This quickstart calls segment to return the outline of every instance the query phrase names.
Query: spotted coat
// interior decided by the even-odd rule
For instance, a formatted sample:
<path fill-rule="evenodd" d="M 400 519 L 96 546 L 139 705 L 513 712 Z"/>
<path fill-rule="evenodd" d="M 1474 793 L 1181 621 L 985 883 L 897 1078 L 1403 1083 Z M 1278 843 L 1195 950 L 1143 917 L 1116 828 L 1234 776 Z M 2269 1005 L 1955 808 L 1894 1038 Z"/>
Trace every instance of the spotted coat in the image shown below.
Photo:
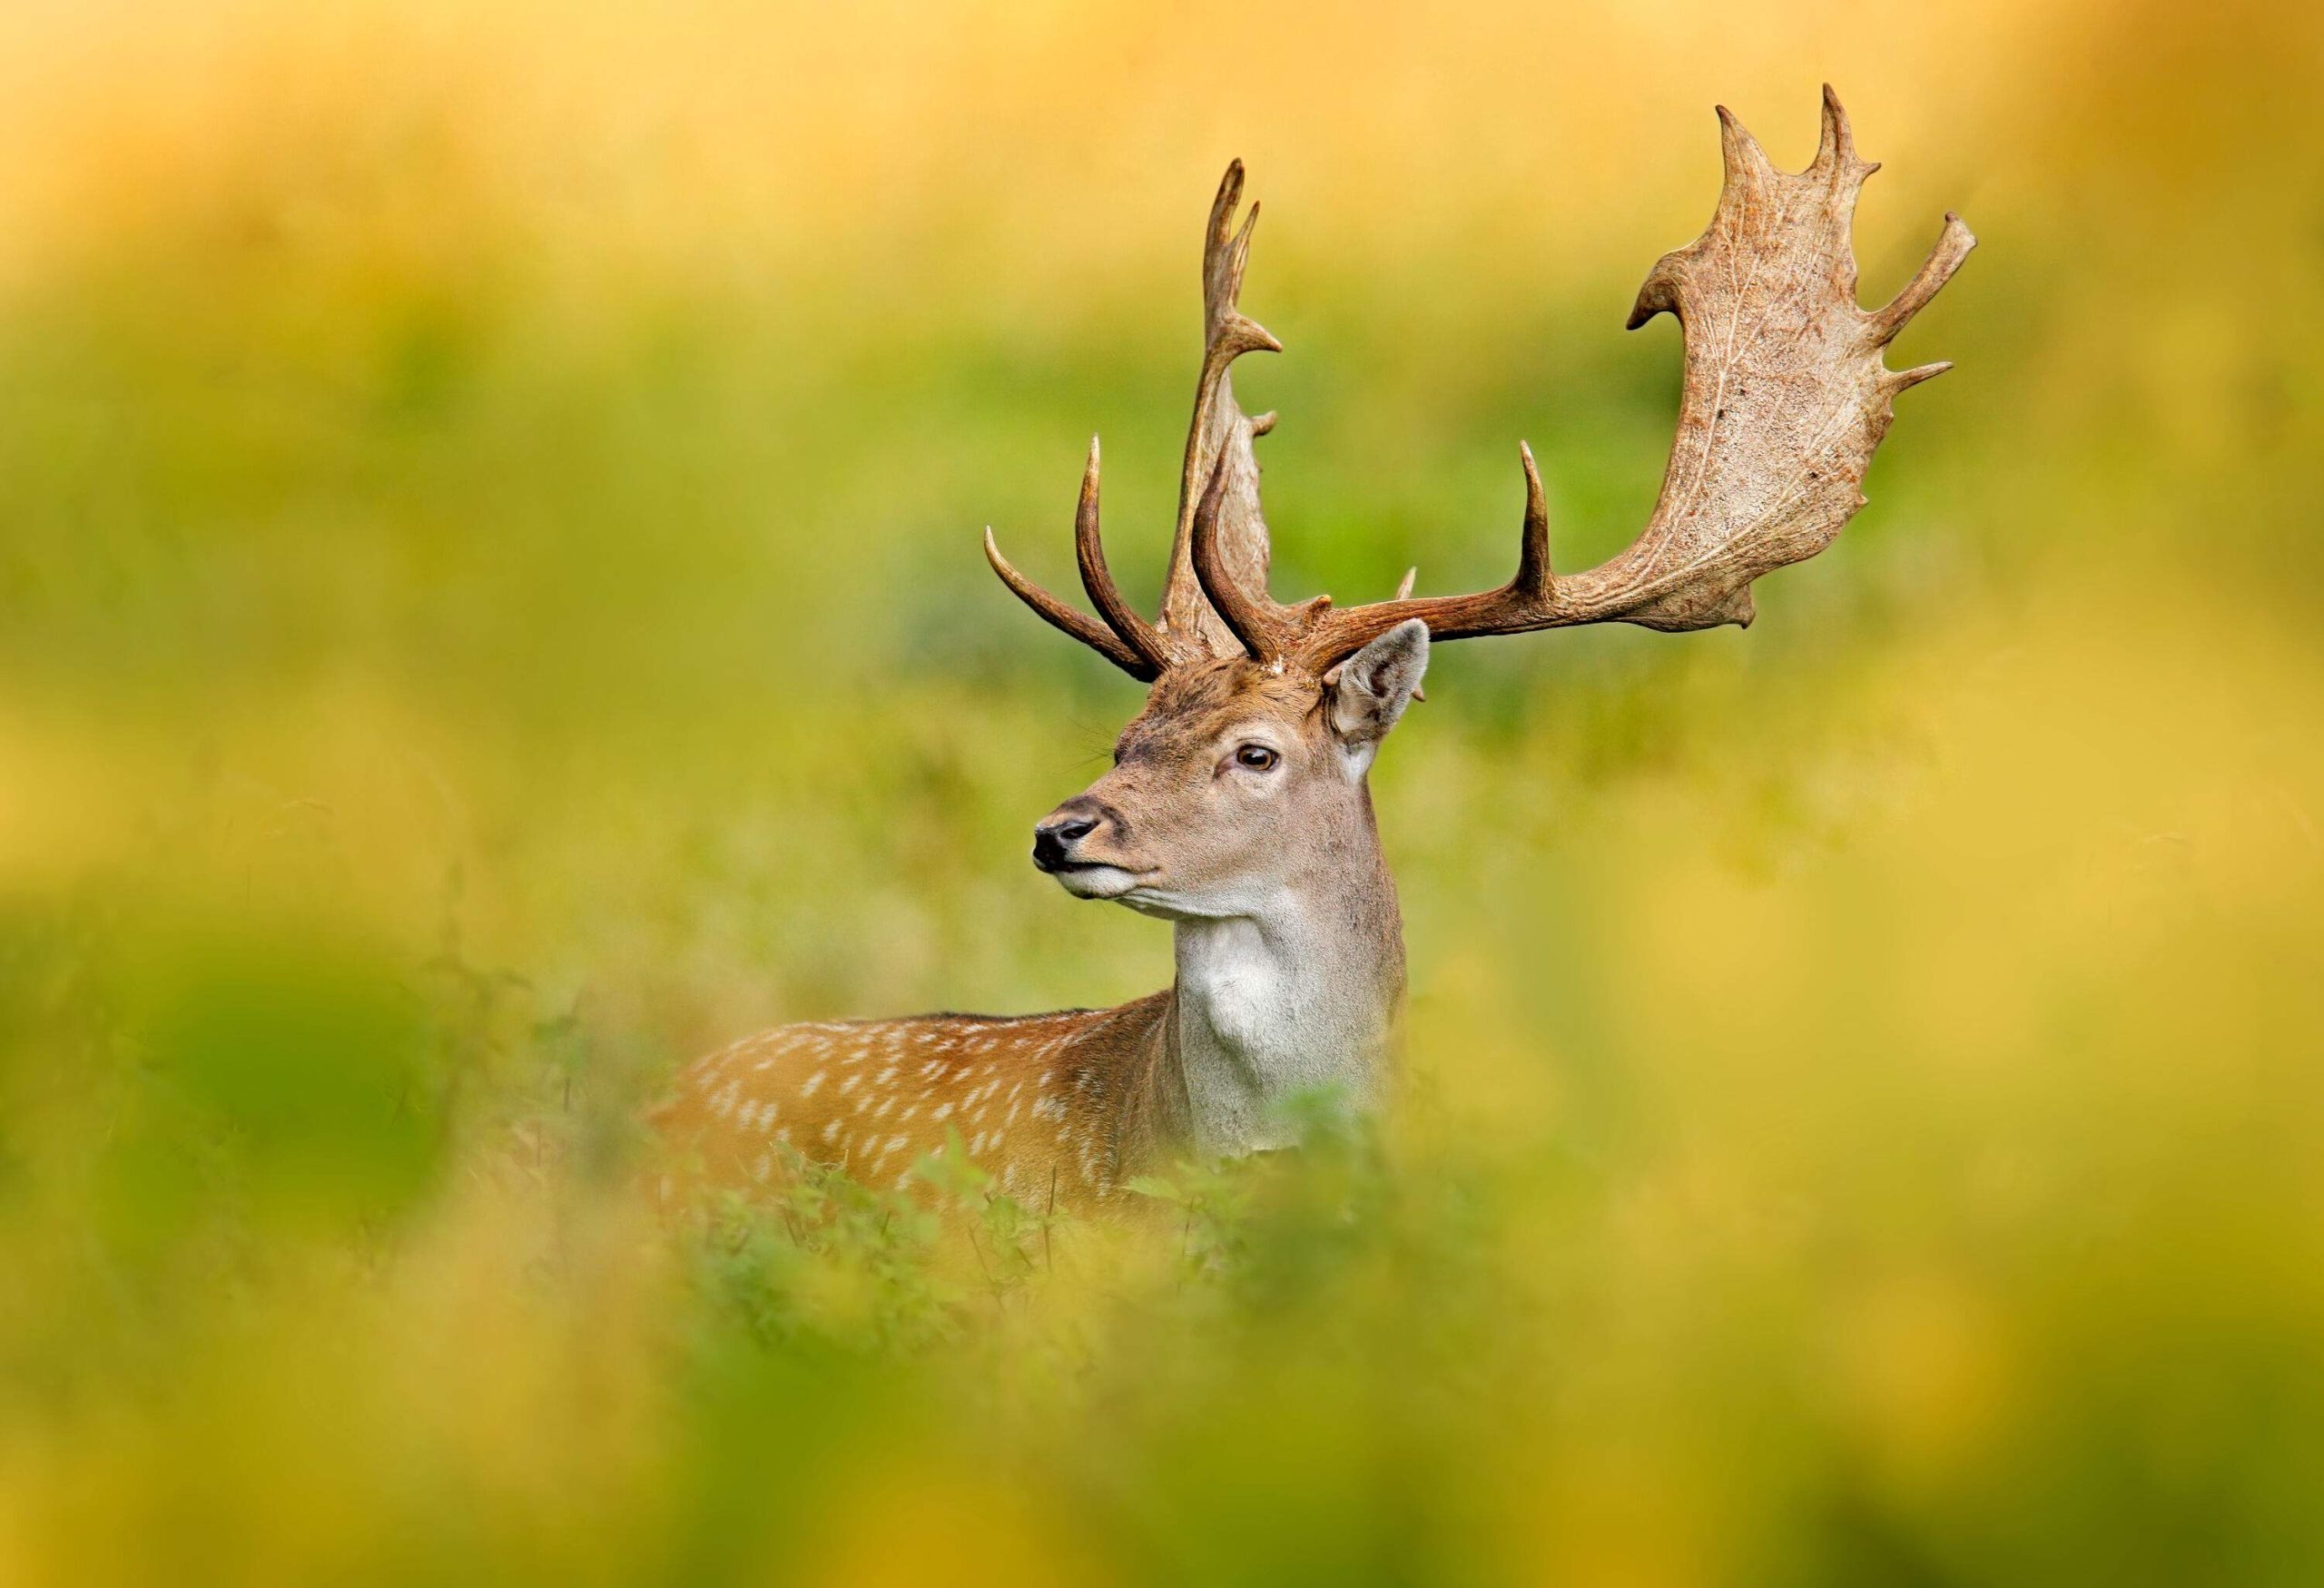
<path fill-rule="evenodd" d="M 951 1139 L 1006 1192 L 1032 1204 L 1103 1199 L 1187 1136 L 1185 1092 L 1167 1030 L 1171 996 L 1167 991 L 1111 1009 L 1001 1017 L 944 1013 L 890 1020 L 807 1023 L 780 1027 L 738 1041 L 689 1065 L 655 1120 L 675 1161 L 716 1185 L 745 1188 L 778 1179 L 789 1149 L 878 1186 L 908 1186 L 921 1158 L 944 1152 Z"/>

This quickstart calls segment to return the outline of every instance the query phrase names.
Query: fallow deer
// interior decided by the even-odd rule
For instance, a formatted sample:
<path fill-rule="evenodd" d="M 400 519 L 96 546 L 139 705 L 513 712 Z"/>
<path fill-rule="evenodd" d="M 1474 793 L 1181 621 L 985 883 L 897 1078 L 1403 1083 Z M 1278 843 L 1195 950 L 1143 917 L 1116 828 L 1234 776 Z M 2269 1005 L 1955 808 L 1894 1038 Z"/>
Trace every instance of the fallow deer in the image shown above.
<path fill-rule="evenodd" d="M 1252 442 L 1274 422 L 1238 407 L 1228 372 L 1240 355 L 1280 344 L 1237 307 L 1258 205 L 1236 227 L 1244 171 L 1231 164 L 1212 205 L 1204 252 L 1205 341 L 1161 613 L 1149 622 L 1114 587 L 1099 540 L 1098 446 L 1091 441 L 1076 517 L 1077 557 L 1094 620 L 1013 568 L 986 530 L 985 553 L 1001 581 L 1040 616 L 1151 688 L 1143 708 L 1120 735 L 1111 769 L 1039 822 L 1032 860 L 1077 898 L 1113 901 L 1174 923 L 1177 980 L 1168 990 L 1117 1007 L 1004 1018 L 953 1014 L 787 1026 L 739 1041 L 692 1065 L 659 1119 L 667 1139 L 720 1180 L 745 1184 L 778 1174 L 787 1148 L 878 1183 L 898 1183 L 956 1134 L 968 1154 L 1019 1197 L 1105 1198 L 1165 1152 L 1240 1155 L 1284 1141 L 1280 1103 L 1293 1092 L 1333 1088 L 1360 1109 L 1381 1095 L 1405 985 L 1398 902 L 1377 838 L 1366 774 L 1382 742 L 1419 692 L 1432 643 L 1617 620 L 1669 632 L 1750 623 L 1754 578 L 1823 549 L 1864 501 L 1858 484 L 1892 417 L 1891 398 L 1950 366 L 1888 370 L 1881 351 L 1961 265 L 1975 239 L 1950 212 L 1926 262 L 1885 309 L 1860 310 L 1849 232 L 1860 183 L 1871 173 L 1828 86 L 1817 158 L 1803 173 L 1782 173 L 1722 106 L 1723 187 L 1707 232 L 1653 267 L 1628 319 L 1632 329 L 1667 310 L 1682 322 L 1684 376 L 1675 445 L 1649 526 L 1627 550 L 1585 573 L 1552 572 L 1541 480 L 1528 449 L 1519 565 L 1509 584 L 1477 594 L 1393 599 L 1340 610 L 1325 596 L 1283 607 L 1268 595 L 1269 547 Z"/>

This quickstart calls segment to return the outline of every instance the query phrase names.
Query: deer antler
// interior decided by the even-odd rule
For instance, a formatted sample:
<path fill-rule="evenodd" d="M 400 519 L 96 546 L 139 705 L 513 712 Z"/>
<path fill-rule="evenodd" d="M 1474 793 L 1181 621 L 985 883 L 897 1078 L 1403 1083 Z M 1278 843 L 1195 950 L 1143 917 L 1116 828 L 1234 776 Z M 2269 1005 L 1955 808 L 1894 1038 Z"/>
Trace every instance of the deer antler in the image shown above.
<path fill-rule="evenodd" d="M 1246 417 L 1235 399 L 1227 370 L 1236 358 L 1254 350 L 1281 350 L 1278 341 L 1238 310 L 1238 299 L 1259 206 L 1254 202 L 1238 230 L 1234 223 L 1245 176 L 1240 160 L 1228 166 L 1209 212 L 1204 252 L 1205 348 L 1181 475 L 1178 514 L 1158 625 L 1147 623 L 1122 597 L 1106 567 L 1098 528 L 1098 445 L 1093 437 L 1077 516 L 1077 554 L 1085 591 L 1105 621 L 1102 626 L 1046 591 L 1009 565 L 986 530 L 987 557 L 1002 581 L 1043 619 L 1095 649 L 1135 677 L 1148 681 L 1173 666 L 1236 651 L 1240 636 L 1213 603 L 1195 566 L 1192 528 L 1198 488 L 1205 481 L 1217 484 L 1220 505 L 1213 510 L 1217 562 L 1236 587 L 1265 588 L 1269 558 L 1268 535 L 1259 504 L 1257 469 L 1251 441 L 1272 428 L 1275 416 Z"/>
<path fill-rule="evenodd" d="M 1204 262 L 1206 347 L 1182 468 L 1178 510 L 1163 604 L 1163 626 L 1176 635 L 1198 640 L 1203 655 L 1231 655 L 1242 638 L 1231 611 L 1218 601 L 1219 589 L 1265 591 L 1271 546 L 1259 499 L 1257 464 L 1251 441 L 1273 429 L 1275 415 L 1246 416 L 1235 397 L 1228 370 L 1236 359 L 1251 350 L 1281 351 L 1280 342 L 1239 311 L 1239 295 L 1260 206 L 1255 201 L 1238 230 L 1233 225 L 1245 179 L 1240 160 L 1230 163 L 1213 202 L 1206 232 Z M 1211 569 L 1206 572 L 1194 523 L 1206 506 L 1210 513 Z"/>
<path fill-rule="evenodd" d="M 1561 577 L 1551 572 L 1544 491 L 1530 449 L 1520 447 L 1527 490 L 1518 568 L 1508 585 L 1474 595 L 1412 598 L 1407 583 L 1388 601 L 1334 611 L 1328 596 L 1283 607 L 1266 593 L 1269 548 L 1251 441 L 1272 428 L 1273 416 L 1246 417 L 1235 401 L 1227 370 L 1242 353 L 1280 345 L 1236 307 L 1257 207 L 1235 229 L 1244 172 L 1231 164 L 1212 207 L 1205 253 L 1206 349 L 1182 472 L 1178 518 L 1159 625 L 1148 625 L 1126 606 L 1107 574 L 1097 530 L 1097 450 L 1093 440 L 1076 536 L 1085 586 L 1106 623 L 1093 621 L 1021 577 L 986 539 L 995 570 L 1037 613 L 1140 678 L 1239 647 L 1259 661 L 1322 674 L 1390 627 L 1419 617 L 1437 641 L 1620 620 L 1672 632 L 1751 621 L 1753 580 L 1823 550 L 1864 502 L 1859 483 L 1892 419 L 1894 395 L 1951 368 L 1946 362 L 1889 371 L 1881 351 L 1958 269 L 1976 240 L 1951 212 L 1922 269 L 1886 308 L 1869 313 L 1857 306 L 1850 229 L 1861 184 L 1878 166 L 1857 156 L 1845 112 L 1827 84 L 1819 152 L 1804 173 L 1782 173 L 1722 106 L 1723 188 L 1708 230 L 1693 243 L 1665 255 L 1649 274 L 1628 321 L 1632 330 L 1666 310 L 1682 322 L 1684 377 L 1677 438 L 1647 529 L 1625 551 L 1594 569 Z"/>
<path fill-rule="evenodd" d="M 1521 448 L 1528 491 L 1518 571 L 1505 587 L 1474 595 L 1394 600 L 1334 612 L 1322 601 L 1281 607 L 1250 582 L 1230 596 L 1215 577 L 1209 588 L 1254 657 L 1321 672 L 1397 624 L 1421 617 L 1438 641 L 1619 620 L 1674 632 L 1751 620 L 1753 579 L 1821 551 L 1864 501 L 1857 486 L 1891 420 L 1894 395 L 1951 367 L 1942 362 L 1898 372 L 1886 369 L 1880 351 L 1958 269 L 1975 239 L 1950 212 L 1936 244 L 1913 281 L 1882 311 L 1859 309 L 1849 231 L 1860 184 L 1878 166 L 1857 157 L 1845 113 L 1827 84 L 1818 155 L 1803 173 L 1781 173 L 1723 106 L 1723 189 L 1708 231 L 1694 243 L 1666 255 L 1648 275 L 1628 323 L 1632 330 L 1666 309 L 1682 321 L 1686 370 L 1677 437 L 1656 508 L 1643 535 L 1619 557 L 1586 572 L 1560 577 L 1551 572 L 1541 486 L 1530 450 Z M 1195 530 L 1196 567 L 1214 531 L 1198 512 Z"/>
<path fill-rule="evenodd" d="M 1099 444 L 1092 436 L 1076 513 L 1077 559 L 1085 591 L 1106 621 L 1102 626 L 1050 594 L 1014 568 L 999 550 L 989 526 L 984 533 L 987 558 L 1003 582 L 1044 620 L 1095 649 L 1137 679 L 1150 682 L 1172 663 L 1175 655 L 1158 633 L 1130 607 L 1113 582 L 1104 558 L 1099 527 Z"/>

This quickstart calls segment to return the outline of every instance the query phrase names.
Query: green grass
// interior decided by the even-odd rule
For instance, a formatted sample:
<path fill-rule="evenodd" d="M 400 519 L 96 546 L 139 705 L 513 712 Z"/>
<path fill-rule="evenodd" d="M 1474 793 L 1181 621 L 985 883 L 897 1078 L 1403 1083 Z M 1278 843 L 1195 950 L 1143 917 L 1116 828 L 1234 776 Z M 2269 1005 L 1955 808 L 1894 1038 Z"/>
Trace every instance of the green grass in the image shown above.
<path fill-rule="evenodd" d="M 614 15 L 174 13 L 152 32 L 27 13 L 0 54 L 44 68 L 9 104 L 0 321 L 0 1581 L 2298 1583 L 2324 1558 L 2324 1113 L 2313 942 L 2324 923 L 2324 662 L 2317 653 L 2319 390 L 2309 29 L 2257 7 L 2202 22 L 1950 10 L 1837 43 L 1811 8 L 1700 15 L 1679 61 L 1608 21 L 1480 5 L 1408 36 L 1381 15 L 1329 51 L 1295 22 L 1245 16 L 1270 87 L 1185 74 L 1202 20 L 959 11 L 813 26 L 783 10 L 648 31 Z M 1673 410 L 1674 335 L 1615 330 L 1637 276 L 1709 208 L 1711 97 L 1732 98 L 1783 161 L 1803 157 L 1824 53 L 1883 174 L 1862 227 L 1867 298 L 1897 282 L 1953 203 L 1986 242 L 1896 359 L 1960 366 L 1906 399 L 1857 522 L 1826 557 L 1768 581 L 1749 634 L 1587 633 L 1444 649 L 1374 779 L 1413 952 L 1408 1072 L 1378 1130 L 1246 1166 L 1171 1166 L 1110 1220 L 1012 1204 L 961 1169 L 931 1207 L 811 1174 L 779 1203 L 659 1214 L 640 1111 L 685 1058 L 781 1019 L 1118 1001 L 1167 980 L 1167 932 L 1062 896 L 1023 861 L 1029 823 L 1093 774 L 1137 691 L 1021 613 L 980 564 L 980 526 L 1060 588 L 1081 446 L 1105 434 L 1109 547 L 1134 595 L 1156 588 L 1191 370 L 1194 222 L 1232 134 L 1268 207 L 1247 298 L 1290 350 L 1237 377 L 1284 423 L 1264 445 L 1280 596 L 1485 585 L 1514 557 L 1520 435 L 1542 456 L 1562 567 L 1614 550 L 1650 503 Z"/>

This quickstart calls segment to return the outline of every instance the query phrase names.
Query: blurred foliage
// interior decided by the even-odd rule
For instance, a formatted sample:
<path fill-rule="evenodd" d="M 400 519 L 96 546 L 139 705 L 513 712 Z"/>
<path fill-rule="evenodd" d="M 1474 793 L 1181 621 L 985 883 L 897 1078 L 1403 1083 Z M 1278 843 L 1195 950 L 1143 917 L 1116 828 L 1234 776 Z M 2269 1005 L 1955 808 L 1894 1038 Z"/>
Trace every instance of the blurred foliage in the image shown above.
<path fill-rule="evenodd" d="M 493 1581 L 2299 1583 L 2324 1571 L 2323 655 L 2322 27 L 2297 6 L 2138 3 L 1395 7 L 417 4 L 19 2 L 0 18 L 0 1583 Z M 1673 333 L 1616 329 L 1643 270 L 1709 212 L 1718 99 L 1797 164 L 1829 76 L 1878 159 L 1858 232 L 1868 300 L 1894 289 L 1954 206 L 1985 243 L 1897 356 L 1959 367 L 1911 396 L 1843 544 L 1765 586 L 1751 634 L 1590 633 L 1447 649 L 1376 779 L 1413 949 L 1410 1076 L 1379 1139 L 1152 1178 L 1118 1221 L 1010 1205 L 963 1169 L 934 1209 L 811 1174 L 784 1202 L 666 1223 L 646 1202 L 638 1110 L 685 1056 L 781 1018 L 1118 1001 L 1167 978 L 1166 933 L 1066 900 L 1022 863 L 1025 825 L 1095 767 L 1136 692 L 1018 610 L 978 564 L 981 524 L 1060 586 L 1080 447 L 1102 429 L 1116 567 L 1153 594 L 1193 366 L 1198 219 L 1231 153 L 1268 207 L 1246 300 L 1289 350 L 1237 376 L 1284 423 L 1265 444 L 1280 595 L 1482 586 L 1513 556 L 1519 435 L 1542 454 L 1563 565 L 1610 552 L 1644 519 L 1675 407 Z"/>

